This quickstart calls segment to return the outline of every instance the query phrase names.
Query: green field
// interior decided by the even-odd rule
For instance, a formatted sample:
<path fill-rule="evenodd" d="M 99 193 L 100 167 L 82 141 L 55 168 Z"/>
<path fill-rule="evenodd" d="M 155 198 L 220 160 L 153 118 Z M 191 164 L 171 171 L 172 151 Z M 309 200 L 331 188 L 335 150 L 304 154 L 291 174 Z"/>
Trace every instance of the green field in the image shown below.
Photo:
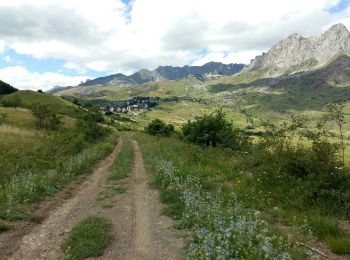
<path fill-rule="evenodd" d="M 76 107 L 72 104 L 59 98 L 45 94 L 26 92 L 17 92 L 3 98 L 2 101 L 13 99 L 21 100 L 19 108 L 9 107 L 0 107 L 1 120 L 0 128 L 0 217 L 10 220 L 31 218 L 36 208 L 36 203 L 41 201 L 66 187 L 66 185 L 76 179 L 82 174 L 88 173 L 94 164 L 111 152 L 116 140 L 115 132 L 108 137 L 95 142 L 87 141 L 80 131 L 76 127 L 76 122 L 79 121 L 79 116 L 86 114 L 86 111 L 81 112 L 81 108 Z M 54 130 L 37 128 L 37 121 L 31 110 L 26 108 L 34 107 L 36 104 L 47 105 L 52 109 L 57 109 L 61 122 L 59 130 Z"/>

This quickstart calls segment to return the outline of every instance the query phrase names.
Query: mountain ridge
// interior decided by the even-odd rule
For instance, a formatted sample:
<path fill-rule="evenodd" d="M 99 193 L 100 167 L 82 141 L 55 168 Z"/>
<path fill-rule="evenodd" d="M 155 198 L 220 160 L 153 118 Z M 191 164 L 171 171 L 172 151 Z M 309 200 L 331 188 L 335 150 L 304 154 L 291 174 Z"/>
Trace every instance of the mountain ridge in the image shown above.
<path fill-rule="evenodd" d="M 213 61 L 200 66 L 192 66 L 186 65 L 182 67 L 164 66 L 160 66 L 156 69 L 152 71 L 153 70 L 142 69 L 129 76 L 119 73 L 115 74 L 90 80 L 88 80 L 78 86 L 89 86 L 107 84 L 123 84 L 128 85 L 141 84 L 146 83 L 151 81 L 172 80 L 179 80 L 191 75 L 204 75 L 213 73 L 217 73 L 221 75 L 228 76 L 233 75 L 239 72 L 244 68 L 244 64 L 224 64 L 220 62 L 213 62 Z"/>
<path fill-rule="evenodd" d="M 299 68 L 310 68 L 322 65 L 341 53 L 348 54 L 350 53 L 350 33 L 345 25 L 341 24 L 335 24 L 319 36 L 313 37 L 304 37 L 298 34 L 292 34 L 273 45 L 269 51 L 265 53 L 265 52 L 251 60 L 250 64 L 241 71 L 246 72 L 265 71 L 268 76 L 278 76 L 291 70 L 293 68 L 295 72 Z"/>

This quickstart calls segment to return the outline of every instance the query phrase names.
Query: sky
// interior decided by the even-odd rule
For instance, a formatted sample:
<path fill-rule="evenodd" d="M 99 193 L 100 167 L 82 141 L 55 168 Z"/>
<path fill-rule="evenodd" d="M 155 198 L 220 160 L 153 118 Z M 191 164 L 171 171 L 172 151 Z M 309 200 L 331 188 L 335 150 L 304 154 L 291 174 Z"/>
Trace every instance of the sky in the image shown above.
<path fill-rule="evenodd" d="M 298 33 L 305 37 L 319 35 L 335 23 L 342 23 L 350 29 L 350 0 L 192 0 L 37 0 L 33 1 L 23 0 L 0 0 L 0 79 L 20 89 L 47 90 L 55 86 L 77 85 L 84 80 L 121 72 L 128 75 L 142 68 L 153 69 L 160 65 L 182 66 L 187 65 L 202 65 L 210 61 L 216 61 L 226 63 L 249 63 L 251 59 L 267 50 L 278 41 L 293 33 Z"/>

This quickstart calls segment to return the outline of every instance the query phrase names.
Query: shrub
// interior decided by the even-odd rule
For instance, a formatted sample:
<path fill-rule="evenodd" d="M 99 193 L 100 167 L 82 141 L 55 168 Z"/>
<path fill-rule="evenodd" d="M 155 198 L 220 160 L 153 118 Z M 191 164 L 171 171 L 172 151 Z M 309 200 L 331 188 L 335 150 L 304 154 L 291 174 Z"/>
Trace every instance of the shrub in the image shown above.
<path fill-rule="evenodd" d="M 79 131 L 83 134 L 85 140 L 91 142 L 102 140 L 109 134 L 110 130 L 110 129 L 104 127 L 98 124 L 103 120 L 103 117 L 97 113 L 88 113 L 80 119 L 77 122 L 76 126 Z"/>
<path fill-rule="evenodd" d="M 255 155 L 255 158 L 260 166 L 260 170 L 264 176 L 264 185 L 285 186 L 285 189 L 290 189 L 292 183 L 302 187 L 302 195 L 305 205 L 311 204 L 321 206 L 329 212 L 349 212 L 350 192 L 350 180 L 349 169 L 344 167 L 341 159 L 339 155 L 340 149 L 340 145 L 331 141 L 329 132 L 325 128 L 325 121 L 317 125 L 316 130 L 301 129 L 301 126 L 296 119 L 290 123 L 283 123 L 278 125 L 267 122 L 262 123 L 265 128 L 265 133 L 258 143 Z M 311 147 L 305 146 L 304 143 L 305 138 L 311 142 Z M 300 140 L 296 145 L 295 140 Z M 297 184 L 300 180 L 302 183 Z M 294 191 L 290 190 L 290 194 Z"/>
<path fill-rule="evenodd" d="M 44 105 L 39 105 L 32 108 L 32 112 L 36 120 L 36 125 L 38 129 L 44 129 L 44 128 L 52 130 L 58 130 L 61 124 L 61 120 L 59 116 L 56 113 L 49 109 L 49 107 Z"/>
<path fill-rule="evenodd" d="M 145 129 L 146 132 L 151 135 L 170 136 L 174 131 L 174 126 L 170 124 L 165 124 L 162 120 L 156 119 L 149 123 L 149 124 Z"/>
<path fill-rule="evenodd" d="M 204 147 L 214 147 L 220 145 L 236 150 L 238 150 L 243 144 L 247 142 L 247 138 L 244 138 L 238 130 L 233 128 L 232 124 L 225 119 L 225 115 L 222 110 L 218 110 L 212 114 L 196 118 L 196 120 L 192 122 L 190 121 L 182 127 L 182 132 L 185 140 L 186 140 Z"/>

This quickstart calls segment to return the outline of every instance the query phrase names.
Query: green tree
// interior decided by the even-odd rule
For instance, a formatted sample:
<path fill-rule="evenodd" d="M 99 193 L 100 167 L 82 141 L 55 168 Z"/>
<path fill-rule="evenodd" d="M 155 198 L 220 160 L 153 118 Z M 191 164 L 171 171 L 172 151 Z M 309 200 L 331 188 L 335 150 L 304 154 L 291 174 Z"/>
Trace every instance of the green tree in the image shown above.
<path fill-rule="evenodd" d="M 87 114 L 77 121 L 76 126 L 79 132 L 80 131 L 83 135 L 85 140 L 91 142 L 102 140 L 109 134 L 110 130 L 110 129 L 104 127 L 99 124 L 99 122 L 103 120 L 103 118 L 100 114 L 96 113 L 89 113 Z"/>
<path fill-rule="evenodd" d="M 32 108 L 32 112 L 36 120 L 36 124 L 37 128 L 42 129 L 46 128 L 47 129 L 54 130 L 58 130 L 61 124 L 61 119 L 56 113 L 49 109 L 49 107 L 44 105 L 38 105 Z"/>
<path fill-rule="evenodd" d="M 149 124 L 145 129 L 146 132 L 151 135 L 170 136 L 174 131 L 174 127 L 173 125 L 164 123 L 162 120 L 156 119 L 149 123 Z"/>
<path fill-rule="evenodd" d="M 338 126 L 340 134 L 341 139 L 341 143 L 342 155 L 343 164 L 345 164 L 345 149 L 343 133 L 343 127 L 345 123 L 344 108 L 344 104 L 332 103 L 327 106 L 328 113 L 327 114 L 330 119 L 335 121 Z"/>
<path fill-rule="evenodd" d="M 243 137 L 237 129 L 234 129 L 232 123 L 226 120 L 225 115 L 222 110 L 218 110 L 211 114 L 196 118 L 196 120 L 192 122 L 190 121 L 182 127 L 182 132 L 185 139 L 193 143 L 198 144 L 204 147 L 214 147 L 220 145 L 236 150 L 240 149 L 242 145 L 246 143 L 247 139 Z"/>

